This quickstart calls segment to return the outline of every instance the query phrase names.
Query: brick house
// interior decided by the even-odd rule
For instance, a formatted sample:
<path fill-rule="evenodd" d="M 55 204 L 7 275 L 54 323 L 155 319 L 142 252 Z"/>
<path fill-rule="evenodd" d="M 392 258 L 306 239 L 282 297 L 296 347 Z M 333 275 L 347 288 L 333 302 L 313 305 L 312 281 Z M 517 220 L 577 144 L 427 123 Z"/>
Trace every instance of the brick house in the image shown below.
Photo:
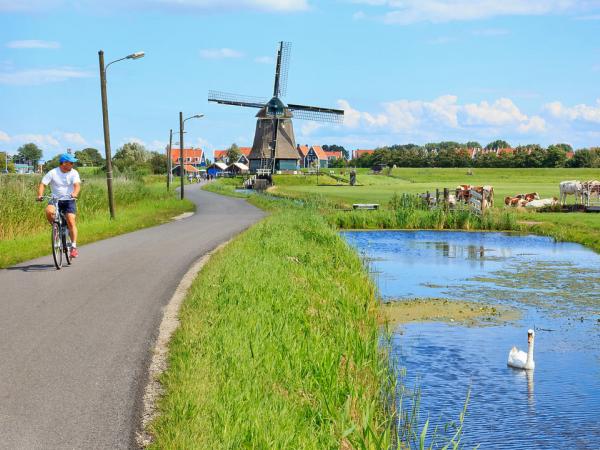
<path fill-rule="evenodd" d="M 202 168 L 206 166 L 206 161 L 204 151 L 200 148 L 190 148 L 188 149 L 184 149 L 184 161 L 183 161 L 185 173 L 198 172 Z M 181 162 L 180 148 L 172 148 L 171 151 L 172 173 L 179 174 L 179 169 Z"/>

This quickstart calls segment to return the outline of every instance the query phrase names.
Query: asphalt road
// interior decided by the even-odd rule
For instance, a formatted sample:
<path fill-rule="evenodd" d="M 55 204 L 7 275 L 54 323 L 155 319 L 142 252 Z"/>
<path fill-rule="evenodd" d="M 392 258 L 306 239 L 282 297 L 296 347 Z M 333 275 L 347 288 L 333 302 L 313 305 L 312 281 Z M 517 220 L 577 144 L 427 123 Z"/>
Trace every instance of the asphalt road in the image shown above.
<path fill-rule="evenodd" d="M 139 423 L 148 366 L 162 316 L 162 308 L 170 299 L 183 275 L 198 258 L 262 218 L 264 213 L 242 200 L 220 196 L 200 190 L 198 185 L 186 186 L 186 196 L 197 204 L 197 213 L 190 218 L 120 236 L 80 247 L 80 256 L 72 266 L 56 272 L 50 255 L 0 271 L 0 449 L 108 449 L 135 448 L 135 432 Z"/>

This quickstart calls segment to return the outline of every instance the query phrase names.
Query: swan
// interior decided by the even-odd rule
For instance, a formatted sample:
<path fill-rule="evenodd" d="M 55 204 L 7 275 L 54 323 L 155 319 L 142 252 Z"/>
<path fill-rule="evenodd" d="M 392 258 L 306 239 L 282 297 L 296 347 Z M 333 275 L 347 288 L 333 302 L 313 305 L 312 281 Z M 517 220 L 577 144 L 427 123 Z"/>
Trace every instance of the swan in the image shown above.
<path fill-rule="evenodd" d="M 511 367 L 519 369 L 532 370 L 535 368 L 535 363 L 533 359 L 534 345 L 534 337 L 535 335 L 534 330 L 530 329 L 528 331 L 528 349 L 527 353 L 519 350 L 514 346 L 509 353 L 507 365 Z"/>

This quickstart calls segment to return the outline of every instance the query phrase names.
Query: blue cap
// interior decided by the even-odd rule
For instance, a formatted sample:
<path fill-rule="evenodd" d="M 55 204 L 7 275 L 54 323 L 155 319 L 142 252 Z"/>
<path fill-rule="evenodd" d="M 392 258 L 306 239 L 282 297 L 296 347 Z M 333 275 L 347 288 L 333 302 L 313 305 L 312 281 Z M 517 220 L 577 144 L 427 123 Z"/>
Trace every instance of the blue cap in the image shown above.
<path fill-rule="evenodd" d="M 61 164 L 65 162 L 69 162 L 74 163 L 79 161 L 72 155 L 67 153 L 65 153 L 60 155 L 59 161 Z"/>

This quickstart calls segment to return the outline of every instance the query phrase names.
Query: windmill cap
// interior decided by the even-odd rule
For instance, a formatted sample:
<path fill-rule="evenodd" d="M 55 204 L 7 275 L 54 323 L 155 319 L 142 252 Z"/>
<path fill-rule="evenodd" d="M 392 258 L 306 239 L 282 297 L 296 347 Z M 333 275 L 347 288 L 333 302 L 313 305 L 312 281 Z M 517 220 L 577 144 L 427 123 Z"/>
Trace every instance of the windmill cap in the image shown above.
<path fill-rule="evenodd" d="M 66 153 L 60 155 L 59 160 L 60 163 L 69 162 L 74 163 L 79 161 L 72 155 L 67 153 Z"/>

